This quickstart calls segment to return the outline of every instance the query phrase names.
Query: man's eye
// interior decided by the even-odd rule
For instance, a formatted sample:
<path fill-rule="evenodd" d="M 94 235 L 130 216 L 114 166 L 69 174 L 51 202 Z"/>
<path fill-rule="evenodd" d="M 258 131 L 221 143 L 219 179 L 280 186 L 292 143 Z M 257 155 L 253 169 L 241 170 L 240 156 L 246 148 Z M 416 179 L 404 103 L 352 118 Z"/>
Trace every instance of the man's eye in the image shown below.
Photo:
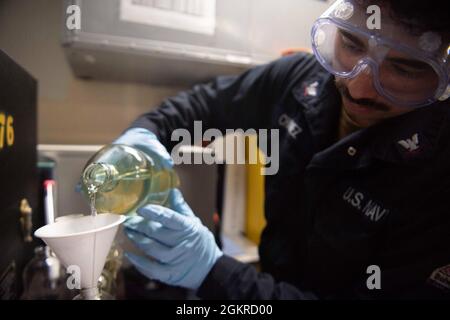
<path fill-rule="evenodd" d="M 410 78 L 416 78 L 419 76 L 420 76 L 421 71 L 420 70 L 408 68 L 397 64 L 392 64 L 393 68 L 396 73 L 402 76 Z"/>
<path fill-rule="evenodd" d="M 361 53 L 365 50 L 362 47 L 346 37 L 342 35 L 341 37 L 342 41 L 342 47 L 355 53 Z"/>

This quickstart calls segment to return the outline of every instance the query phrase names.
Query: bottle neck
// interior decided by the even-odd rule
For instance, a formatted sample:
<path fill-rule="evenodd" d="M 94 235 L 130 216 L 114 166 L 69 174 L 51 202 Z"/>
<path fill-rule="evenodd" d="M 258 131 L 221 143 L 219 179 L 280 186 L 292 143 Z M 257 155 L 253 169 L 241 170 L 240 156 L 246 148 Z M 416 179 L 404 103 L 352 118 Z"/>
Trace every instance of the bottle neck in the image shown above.
<path fill-rule="evenodd" d="M 98 191 L 106 191 L 109 189 L 113 188 L 115 183 L 117 174 L 118 174 L 116 169 L 113 165 L 105 163 L 92 163 L 84 170 L 83 177 L 83 181 L 90 194 L 94 193 Z"/>

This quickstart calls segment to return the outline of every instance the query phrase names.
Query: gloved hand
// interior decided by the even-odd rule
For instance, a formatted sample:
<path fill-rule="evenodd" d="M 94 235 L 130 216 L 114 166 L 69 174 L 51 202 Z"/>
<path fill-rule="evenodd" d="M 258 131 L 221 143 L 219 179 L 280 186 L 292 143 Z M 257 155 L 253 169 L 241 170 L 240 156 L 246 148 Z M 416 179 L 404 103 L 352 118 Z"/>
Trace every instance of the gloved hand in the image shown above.
<path fill-rule="evenodd" d="M 148 278 L 155 279 L 170 285 L 179 286 L 191 289 L 198 289 L 216 262 L 223 254 L 216 244 L 213 234 L 209 231 L 193 213 L 184 200 L 179 190 L 173 189 L 169 198 L 170 208 L 154 205 L 148 205 L 137 210 L 139 216 L 130 217 L 125 223 L 125 233 L 137 247 L 145 253 L 145 257 L 125 252 L 126 256 L 135 267 Z"/>
<path fill-rule="evenodd" d="M 142 151 L 155 160 L 155 164 L 157 167 L 157 169 L 169 169 L 173 168 L 174 163 L 170 155 L 166 149 L 159 141 L 155 134 L 148 130 L 143 128 L 131 128 L 114 141 L 113 144 L 122 144 L 132 146 Z"/>

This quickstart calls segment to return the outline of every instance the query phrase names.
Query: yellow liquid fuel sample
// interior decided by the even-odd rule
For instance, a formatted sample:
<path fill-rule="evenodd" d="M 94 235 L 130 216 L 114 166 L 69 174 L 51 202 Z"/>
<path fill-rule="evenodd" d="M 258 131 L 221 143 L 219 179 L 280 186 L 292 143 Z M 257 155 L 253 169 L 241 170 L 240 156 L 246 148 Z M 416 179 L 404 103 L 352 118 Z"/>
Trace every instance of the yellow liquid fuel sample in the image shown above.
<path fill-rule="evenodd" d="M 82 190 L 91 203 L 91 208 L 92 214 L 101 213 L 107 213 L 126 214 L 131 213 L 140 207 L 146 204 L 150 204 L 166 205 L 170 190 L 179 186 L 179 178 L 173 170 L 162 169 L 162 166 L 144 153 L 137 149 L 129 146 L 116 144 L 118 145 L 109 145 L 103 148 L 90 159 L 83 172 L 82 181 Z"/>

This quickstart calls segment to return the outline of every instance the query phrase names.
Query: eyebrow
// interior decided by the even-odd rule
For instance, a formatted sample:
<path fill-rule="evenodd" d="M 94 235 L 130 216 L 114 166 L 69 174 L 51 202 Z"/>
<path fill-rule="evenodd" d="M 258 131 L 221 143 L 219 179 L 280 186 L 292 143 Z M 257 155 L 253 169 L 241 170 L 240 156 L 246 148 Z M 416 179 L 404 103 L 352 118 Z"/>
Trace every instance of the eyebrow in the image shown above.
<path fill-rule="evenodd" d="M 405 58 L 393 57 L 386 57 L 386 59 L 390 61 L 395 63 L 404 65 L 412 68 L 421 69 L 427 69 L 429 65 L 424 62 L 418 60 L 414 60 Z"/>
<path fill-rule="evenodd" d="M 391 62 L 404 65 L 408 67 L 419 69 L 427 69 L 429 65 L 424 62 L 417 60 L 404 58 L 396 57 L 387 57 L 385 58 Z M 362 41 L 356 36 L 344 30 L 339 30 L 340 33 L 344 36 L 348 38 L 357 45 L 364 47 L 365 45 L 363 41 Z"/>
<path fill-rule="evenodd" d="M 357 45 L 363 47 L 365 47 L 365 44 L 359 38 L 352 34 L 348 32 L 343 30 L 339 30 L 340 33 L 344 36 L 348 38 Z"/>

